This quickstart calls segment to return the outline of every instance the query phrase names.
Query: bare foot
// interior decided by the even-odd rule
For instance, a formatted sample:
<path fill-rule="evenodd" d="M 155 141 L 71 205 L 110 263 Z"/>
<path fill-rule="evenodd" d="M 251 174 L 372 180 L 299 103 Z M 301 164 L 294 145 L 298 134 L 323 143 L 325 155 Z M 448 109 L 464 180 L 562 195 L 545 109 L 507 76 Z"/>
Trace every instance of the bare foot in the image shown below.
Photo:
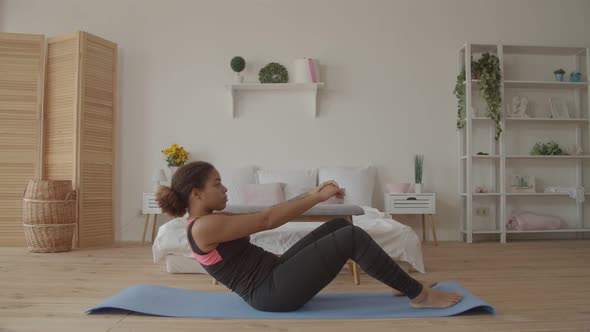
<path fill-rule="evenodd" d="M 410 301 L 411 307 L 416 308 L 446 308 L 454 305 L 458 303 L 462 296 L 460 293 L 454 292 L 446 292 L 424 287 L 421 293 L 415 298 Z"/>
<path fill-rule="evenodd" d="M 422 283 L 424 287 L 431 288 L 436 285 L 437 285 L 437 282 L 429 282 L 427 283 Z M 399 291 L 394 289 L 392 292 L 393 295 L 396 296 L 405 296 L 405 293 Z"/>

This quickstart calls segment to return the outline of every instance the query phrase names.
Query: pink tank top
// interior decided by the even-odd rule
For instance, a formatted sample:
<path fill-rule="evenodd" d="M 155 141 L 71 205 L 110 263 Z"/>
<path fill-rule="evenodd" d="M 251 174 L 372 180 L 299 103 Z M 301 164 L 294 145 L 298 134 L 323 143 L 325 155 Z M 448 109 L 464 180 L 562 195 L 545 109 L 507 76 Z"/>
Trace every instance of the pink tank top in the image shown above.
<path fill-rule="evenodd" d="M 195 259 L 203 265 L 213 265 L 222 261 L 223 259 L 219 253 L 217 249 L 215 249 L 208 253 L 203 253 L 205 252 L 198 253 L 193 250 L 193 247 L 200 250 L 194 242 L 194 246 L 191 246 L 191 251 Z M 190 224 L 199 218 L 195 218 L 193 219 L 187 219 L 186 227 L 187 231 Z M 195 240 L 189 237 L 189 240 Z"/>
<path fill-rule="evenodd" d="M 191 219 L 187 221 L 186 231 L 189 243 L 194 257 L 203 267 L 209 274 L 221 283 L 244 298 L 248 298 L 256 287 L 270 274 L 273 268 L 279 264 L 279 260 L 276 255 L 250 243 L 250 237 L 248 236 L 233 240 L 219 243 L 215 249 L 207 253 L 201 250 L 196 244 L 192 235 L 192 229 L 197 219 Z"/>

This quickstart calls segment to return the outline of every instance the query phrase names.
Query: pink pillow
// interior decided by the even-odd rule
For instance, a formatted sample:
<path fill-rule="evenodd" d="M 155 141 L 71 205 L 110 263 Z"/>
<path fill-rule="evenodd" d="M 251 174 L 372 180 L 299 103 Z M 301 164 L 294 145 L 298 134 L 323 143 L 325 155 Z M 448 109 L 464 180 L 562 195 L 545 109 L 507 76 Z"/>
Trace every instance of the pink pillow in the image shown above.
<path fill-rule="evenodd" d="M 280 183 L 269 183 L 267 184 L 246 184 L 242 185 L 241 190 L 242 201 L 246 205 L 260 205 L 265 206 L 274 205 L 282 202 L 285 200 L 283 191 Z"/>
<path fill-rule="evenodd" d="M 551 230 L 560 229 L 562 225 L 562 220 L 558 217 L 547 215 L 540 215 L 530 212 L 524 211 L 520 211 L 513 214 L 509 219 L 507 226 L 508 230 Z"/>

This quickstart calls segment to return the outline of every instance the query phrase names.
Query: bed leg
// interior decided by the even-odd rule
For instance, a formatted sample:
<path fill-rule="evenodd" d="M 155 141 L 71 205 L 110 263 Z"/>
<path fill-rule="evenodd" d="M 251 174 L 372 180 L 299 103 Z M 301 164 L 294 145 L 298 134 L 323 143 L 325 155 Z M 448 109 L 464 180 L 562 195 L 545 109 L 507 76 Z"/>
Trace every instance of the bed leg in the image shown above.
<path fill-rule="evenodd" d="M 146 217 L 143 231 L 142 240 L 142 247 L 145 243 L 145 239 L 149 222 L 149 214 L 146 214 Z"/>
<path fill-rule="evenodd" d="M 355 285 L 360 285 L 360 278 L 358 269 L 358 265 L 354 261 L 352 262 L 353 274 Z"/>

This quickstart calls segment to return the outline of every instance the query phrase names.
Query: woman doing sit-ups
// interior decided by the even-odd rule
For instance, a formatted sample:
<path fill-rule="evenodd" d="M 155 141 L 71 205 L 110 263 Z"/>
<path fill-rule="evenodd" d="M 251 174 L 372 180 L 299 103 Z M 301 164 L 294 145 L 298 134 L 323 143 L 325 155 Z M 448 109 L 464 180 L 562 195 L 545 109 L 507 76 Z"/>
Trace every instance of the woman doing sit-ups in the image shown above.
<path fill-rule="evenodd" d="M 225 209 L 227 201 L 226 189 L 217 170 L 210 163 L 199 161 L 189 163 L 177 170 L 172 179 L 171 187 L 161 186 L 156 197 L 163 211 L 173 216 L 183 216 L 188 210 L 187 236 L 195 258 L 211 276 L 240 296 L 256 310 L 281 312 L 297 310 L 310 300 L 334 279 L 349 259 L 353 260 L 369 275 L 410 298 L 410 305 L 415 308 L 444 308 L 456 304 L 461 298 L 460 294 L 439 291 L 423 285 L 411 277 L 394 262 L 364 230 L 343 219 L 335 219 L 323 224 L 297 242 L 282 255 L 278 256 L 250 243 L 249 236 L 255 233 L 276 228 L 296 218 L 317 204 L 327 200 L 333 196 L 342 197 L 344 191 L 333 181 L 326 182 L 305 194 L 257 213 L 232 215 L 218 212 Z"/>

